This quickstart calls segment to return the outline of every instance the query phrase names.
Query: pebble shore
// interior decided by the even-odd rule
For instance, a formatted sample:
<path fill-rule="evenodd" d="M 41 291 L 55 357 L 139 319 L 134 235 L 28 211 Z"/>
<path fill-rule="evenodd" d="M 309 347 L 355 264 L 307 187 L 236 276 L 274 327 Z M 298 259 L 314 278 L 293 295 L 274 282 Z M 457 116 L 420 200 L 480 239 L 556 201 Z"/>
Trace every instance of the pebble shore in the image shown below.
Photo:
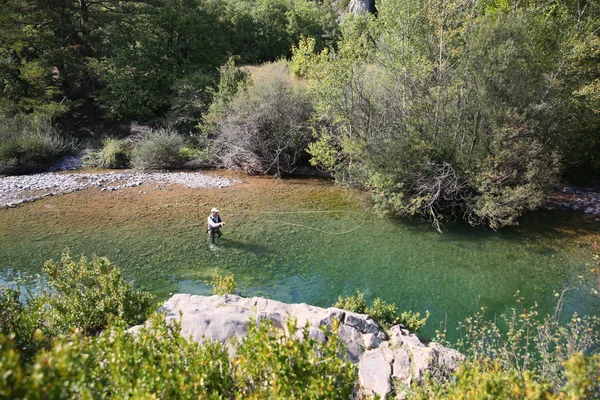
<path fill-rule="evenodd" d="M 544 207 L 547 209 L 569 209 L 577 211 L 582 211 L 589 216 L 594 217 L 596 221 L 600 221 L 600 192 L 595 190 L 574 188 L 574 187 L 565 186 L 560 190 L 551 195 Z"/>
<path fill-rule="evenodd" d="M 93 173 L 81 173 L 73 172 L 65 173 L 49 172 L 29 175 L 0 177 L 0 207 L 4 208 L 11 207 L 50 196 L 69 193 L 90 188 L 94 188 L 104 191 L 115 191 L 121 189 L 135 187 L 145 184 L 152 184 L 160 186 L 176 184 L 189 188 L 223 188 L 234 184 L 238 181 L 219 177 L 210 176 L 197 172 L 161 172 L 145 173 L 134 171 L 121 171 L 119 172 Z"/>

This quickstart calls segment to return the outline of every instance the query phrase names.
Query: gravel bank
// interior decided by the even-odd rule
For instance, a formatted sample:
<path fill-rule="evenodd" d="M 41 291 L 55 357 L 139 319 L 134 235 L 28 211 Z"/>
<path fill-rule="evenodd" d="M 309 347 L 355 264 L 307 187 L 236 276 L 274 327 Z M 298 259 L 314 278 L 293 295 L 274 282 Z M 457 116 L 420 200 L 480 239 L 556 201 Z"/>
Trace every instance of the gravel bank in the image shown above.
<path fill-rule="evenodd" d="M 51 172 L 29 175 L 0 177 L 0 207 L 14 207 L 21 204 L 54 195 L 63 194 L 90 188 L 95 188 L 105 191 L 110 191 L 139 186 L 143 184 L 153 184 L 161 186 L 176 184 L 189 188 L 221 188 L 233 185 L 238 181 L 219 177 L 208 176 L 198 172 L 144 173 L 129 171 L 121 172 L 93 173 L 59 173 Z"/>

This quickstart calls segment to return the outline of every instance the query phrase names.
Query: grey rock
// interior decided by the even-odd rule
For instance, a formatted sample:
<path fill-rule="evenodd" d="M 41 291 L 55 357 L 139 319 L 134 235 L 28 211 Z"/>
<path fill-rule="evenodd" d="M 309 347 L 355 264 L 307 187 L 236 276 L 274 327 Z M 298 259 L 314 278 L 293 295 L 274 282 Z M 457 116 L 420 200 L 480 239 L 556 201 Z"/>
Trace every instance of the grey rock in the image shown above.
<path fill-rule="evenodd" d="M 349 5 L 349 9 L 351 13 L 355 15 L 359 15 L 366 12 L 373 13 L 375 12 L 375 0 L 351 0 Z"/>
<path fill-rule="evenodd" d="M 358 365 L 359 372 L 358 376 L 363 395 L 369 396 L 374 395 L 379 395 L 382 399 L 386 399 L 391 390 L 390 378 L 392 370 L 390 363 L 393 359 L 393 354 L 391 350 L 386 347 L 376 349 L 368 350 L 361 359 Z"/>
<path fill-rule="evenodd" d="M 394 349 L 394 359 L 392 371 L 392 377 L 398 380 L 405 385 L 410 386 L 412 377 L 411 370 L 411 365 L 407 350 L 402 348 Z"/>

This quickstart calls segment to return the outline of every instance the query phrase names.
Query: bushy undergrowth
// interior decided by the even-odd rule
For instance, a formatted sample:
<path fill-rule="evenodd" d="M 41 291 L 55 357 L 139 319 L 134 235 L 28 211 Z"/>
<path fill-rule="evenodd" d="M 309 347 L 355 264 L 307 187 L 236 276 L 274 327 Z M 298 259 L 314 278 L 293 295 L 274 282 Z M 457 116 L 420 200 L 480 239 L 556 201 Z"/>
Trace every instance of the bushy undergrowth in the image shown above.
<path fill-rule="evenodd" d="M 58 128 L 54 126 L 49 117 L 36 115 L 18 115 L 14 117 L 3 117 L 0 121 L 0 174 L 33 172 L 48 166 L 62 156 L 72 151 L 74 146 L 72 141 L 64 138 Z"/>
<path fill-rule="evenodd" d="M 338 301 L 332 306 L 354 312 L 369 315 L 379 323 L 382 327 L 387 328 L 397 324 L 401 324 L 411 331 L 416 332 L 420 330 L 425 325 L 430 313 L 426 310 L 426 316 L 422 319 L 419 312 L 406 311 L 399 314 L 396 304 L 387 302 L 379 298 L 375 298 L 371 307 L 369 307 L 364 299 L 364 294 L 358 288 L 356 296 L 338 297 Z"/>
<path fill-rule="evenodd" d="M 85 333 L 94 333 L 106 327 L 111 319 L 124 321 L 129 324 L 140 323 L 146 318 L 154 296 L 149 293 L 135 290 L 130 283 L 126 282 L 119 269 L 113 266 L 107 258 L 94 256 L 91 261 L 84 257 L 79 260 L 74 260 L 69 252 L 64 252 L 60 262 L 47 261 L 43 268 L 51 290 L 45 294 L 45 302 L 49 307 L 48 319 L 54 330 L 61 332 L 67 332 L 71 329 L 76 328 L 81 330 Z"/>
<path fill-rule="evenodd" d="M 512 309 L 511 313 L 492 320 L 486 317 L 483 310 L 459 324 L 460 339 L 451 345 L 466 355 L 467 359 L 452 380 L 434 374 L 429 376 L 427 382 L 415 392 L 415 397 L 421 399 L 437 398 L 466 399 L 497 398 L 526 399 L 591 399 L 600 398 L 600 319 L 596 316 L 580 316 L 575 313 L 567 323 L 560 322 L 565 291 L 559 295 L 554 315 L 538 316 L 537 306 L 526 308 L 523 304 L 523 299 L 517 295 L 518 307 Z M 445 333 L 439 333 L 438 341 L 450 345 L 444 339 Z"/>
<path fill-rule="evenodd" d="M 126 324 L 141 323 L 153 309 L 152 301 L 155 297 L 147 292 L 135 290 L 124 278 L 119 269 L 112 265 L 106 258 L 94 257 L 90 260 L 84 257 L 79 260 L 74 260 L 68 251 L 63 254 L 60 262 L 47 261 L 43 267 L 44 277 L 47 284 L 34 295 L 25 293 L 20 289 L 12 289 L 4 288 L 0 290 L 0 333 L 11 338 L 15 345 L 26 359 L 31 358 L 39 349 L 48 347 L 52 340 L 75 329 L 84 334 L 94 334 L 107 327 L 110 321 L 121 321 Z"/>
<path fill-rule="evenodd" d="M 240 341 L 236 355 L 230 358 L 226 348 L 219 343 L 208 341 L 201 344 L 183 337 L 177 324 L 166 325 L 163 314 L 151 318 L 148 325 L 141 328 L 135 336 L 122 326 L 111 327 L 95 337 L 87 337 L 74 333 L 57 339 L 48 351 L 38 353 L 31 365 L 23 365 L 13 341 L 0 335 L 0 374 L 6 378 L 0 384 L 0 396 L 7 398 L 86 398 L 90 399 L 113 398 L 153 398 L 260 399 L 271 398 L 340 399 L 349 397 L 355 381 L 355 367 L 337 356 L 343 350 L 335 335 L 327 333 L 329 340 L 323 345 L 308 337 L 308 329 L 304 330 L 301 339 L 285 330 L 276 329 L 267 324 L 250 326 L 246 337 Z M 293 320 L 287 329 L 296 329 Z"/>
<path fill-rule="evenodd" d="M 600 399 L 600 353 L 589 356 L 579 352 L 574 354 L 568 359 L 562 362 L 564 377 L 564 385 L 555 390 L 552 384 L 531 370 L 520 371 L 515 369 L 504 369 L 500 363 L 487 359 L 482 362 L 469 361 L 463 364 L 450 381 L 441 381 L 428 377 L 423 385 L 418 386 L 411 394 L 410 398 L 422 400 L 446 399 L 457 400 L 502 399 L 548 400 L 569 399 Z"/>
<path fill-rule="evenodd" d="M 163 314 L 155 314 L 135 333 L 128 331 L 128 325 L 143 321 L 149 310 L 150 294 L 133 290 L 120 273 L 107 259 L 95 257 L 90 261 L 83 257 L 76 262 L 67 251 L 60 262 L 48 261 L 43 270 L 49 288 L 23 300 L 19 290 L 2 289 L 0 295 L 0 398 L 153 398 L 261 399 L 270 398 L 342 399 L 350 397 L 356 378 L 356 370 L 353 364 L 344 360 L 345 350 L 337 335 L 325 330 L 326 340 L 322 343 L 309 337 L 309 326 L 297 332 L 296 321 L 290 319 L 285 329 L 277 329 L 269 323 L 250 324 L 247 336 L 237 341 L 237 353 L 231 357 L 226 347 L 219 343 L 208 341 L 201 344 L 182 336 L 179 324 L 166 324 Z"/>
<path fill-rule="evenodd" d="M 185 143 L 184 137 L 172 129 L 164 128 L 153 130 L 151 132 L 135 141 L 133 150 L 131 154 L 131 164 L 135 169 L 144 170 L 164 170 L 181 168 L 186 158 L 182 153 Z"/>
<path fill-rule="evenodd" d="M 305 150 L 312 137 L 309 127 L 309 121 L 313 108 L 312 102 L 303 88 L 292 84 L 289 72 L 283 62 L 272 67 L 272 73 L 269 80 L 260 80 L 242 90 L 238 90 L 221 115 L 215 116 L 214 131 L 216 135 L 215 148 L 226 167 L 240 169 L 252 174 L 273 174 L 277 176 L 293 172 L 302 159 L 306 157 Z"/>
<path fill-rule="evenodd" d="M 130 159 L 130 150 L 128 141 L 114 138 L 108 138 L 103 141 L 102 147 L 98 150 L 92 150 L 87 153 L 82 160 L 82 165 L 89 167 L 112 168 L 124 168 L 128 167 Z"/>

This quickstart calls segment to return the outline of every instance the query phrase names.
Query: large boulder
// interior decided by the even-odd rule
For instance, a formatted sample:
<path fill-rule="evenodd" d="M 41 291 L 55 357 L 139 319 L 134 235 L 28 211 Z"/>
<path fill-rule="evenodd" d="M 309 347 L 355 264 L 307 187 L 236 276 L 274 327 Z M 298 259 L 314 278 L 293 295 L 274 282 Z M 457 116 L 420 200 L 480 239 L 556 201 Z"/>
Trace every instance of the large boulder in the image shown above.
<path fill-rule="evenodd" d="M 375 6 L 375 0 L 351 0 L 349 7 L 350 12 L 355 15 L 359 15 L 366 12 L 373 13 L 376 11 Z"/>
<path fill-rule="evenodd" d="M 200 296 L 185 294 L 177 294 L 170 298 L 160 309 L 166 313 L 166 322 L 180 321 L 182 336 L 201 343 L 208 339 L 218 341 L 227 345 L 230 351 L 234 353 L 233 338 L 242 338 L 247 332 L 248 324 L 252 321 L 259 323 L 267 320 L 272 322 L 274 326 L 284 328 L 288 319 L 294 317 L 300 330 L 307 322 L 310 326 L 310 337 L 320 341 L 327 340 L 320 326 L 331 328 L 334 320 L 339 320 L 338 335 L 346 346 L 348 360 L 358 364 L 358 379 L 360 393 L 367 396 L 376 395 L 386 399 L 392 389 L 392 378 L 400 384 L 400 390 L 403 385 L 410 386 L 412 381 L 420 382 L 426 370 L 450 372 L 457 368 L 459 362 L 465 358 L 458 352 L 435 343 L 425 345 L 413 334 L 400 325 L 390 328 L 390 338 L 370 316 L 334 308 L 323 308 L 302 304 L 288 304 L 258 297 L 246 298 L 234 295 L 214 296 Z M 132 328 L 133 333 L 138 330 L 140 326 Z"/>

